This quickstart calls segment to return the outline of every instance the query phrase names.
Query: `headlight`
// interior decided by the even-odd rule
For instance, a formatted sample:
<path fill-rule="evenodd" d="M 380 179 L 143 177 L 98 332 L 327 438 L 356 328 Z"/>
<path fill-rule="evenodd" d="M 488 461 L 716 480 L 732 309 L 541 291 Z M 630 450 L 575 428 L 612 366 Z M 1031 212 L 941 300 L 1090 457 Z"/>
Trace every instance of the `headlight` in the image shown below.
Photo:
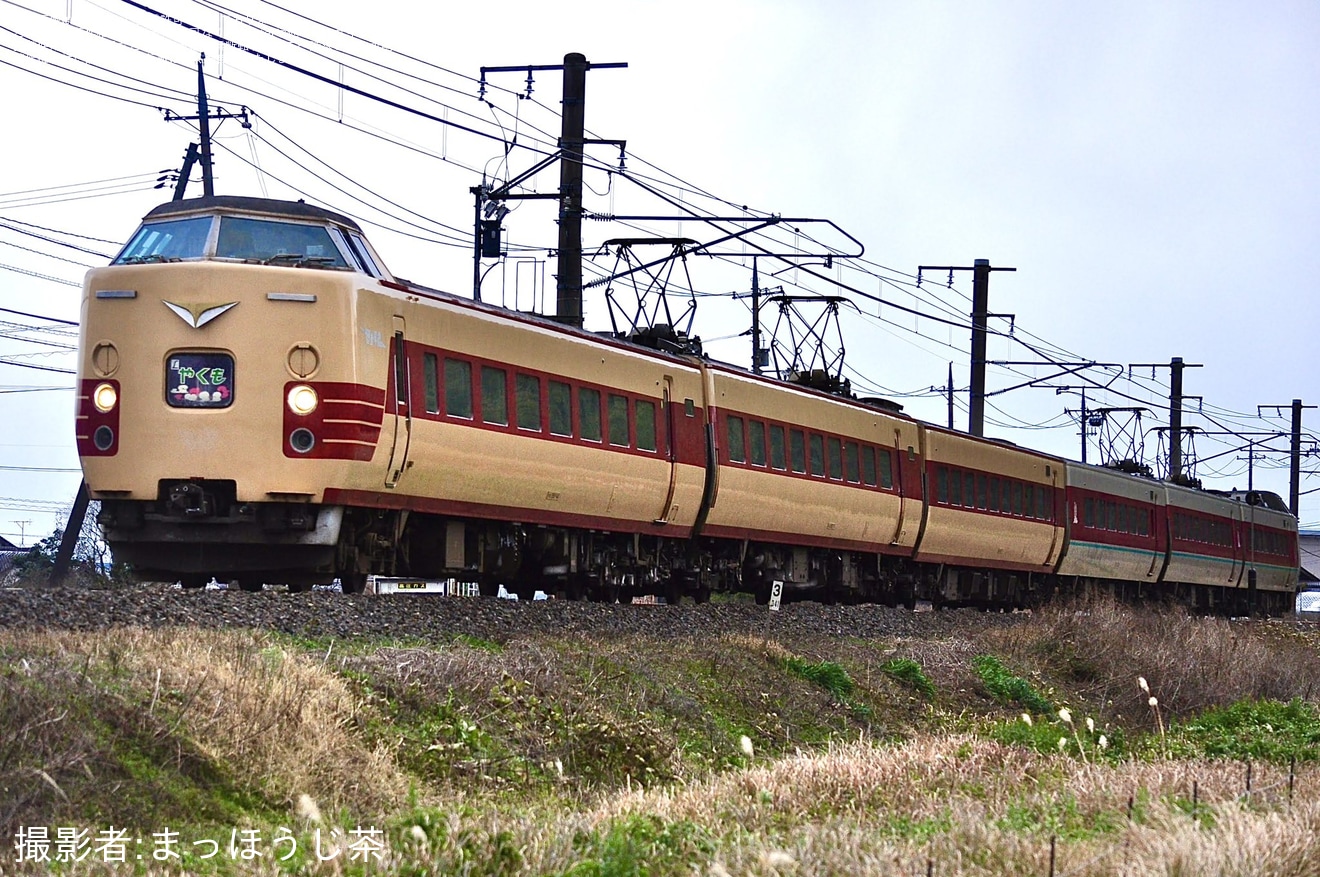
<path fill-rule="evenodd" d="M 108 383 L 103 383 L 96 386 L 93 392 L 92 399 L 95 408 L 101 413 L 107 413 L 114 409 L 117 403 L 117 391 L 113 385 Z"/>
<path fill-rule="evenodd" d="M 311 413 L 316 409 L 319 400 L 316 392 L 312 387 L 305 385 L 296 385 L 288 391 L 287 404 L 291 411 L 300 416 L 305 416 Z"/>

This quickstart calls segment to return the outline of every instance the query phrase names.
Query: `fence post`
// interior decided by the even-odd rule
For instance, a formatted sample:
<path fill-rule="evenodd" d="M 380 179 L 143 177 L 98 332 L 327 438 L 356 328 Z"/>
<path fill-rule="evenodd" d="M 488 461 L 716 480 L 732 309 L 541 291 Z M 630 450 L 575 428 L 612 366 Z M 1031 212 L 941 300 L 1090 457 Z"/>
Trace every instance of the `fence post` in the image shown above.
<path fill-rule="evenodd" d="M 1245 796 L 1248 800 L 1252 792 L 1252 763 L 1248 760 L 1246 763 L 1245 790 Z"/>
<path fill-rule="evenodd" d="M 1289 807 L 1291 808 L 1293 801 L 1295 777 L 1295 768 L 1296 758 L 1294 754 L 1290 759 L 1288 787 L 1288 799 Z"/>
<path fill-rule="evenodd" d="M 1055 835 L 1051 835 L 1050 844 L 1049 877 L 1055 877 L 1056 851 L 1056 841 L 1057 839 Z"/>

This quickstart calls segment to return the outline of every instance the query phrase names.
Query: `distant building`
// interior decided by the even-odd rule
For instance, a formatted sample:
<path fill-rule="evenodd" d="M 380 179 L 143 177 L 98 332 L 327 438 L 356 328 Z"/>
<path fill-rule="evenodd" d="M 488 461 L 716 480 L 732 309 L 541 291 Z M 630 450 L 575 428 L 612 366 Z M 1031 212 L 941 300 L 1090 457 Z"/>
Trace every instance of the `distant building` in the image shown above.
<path fill-rule="evenodd" d="M 1299 530 L 1299 582 L 1300 590 L 1297 597 L 1296 612 L 1301 617 L 1311 619 L 1320 618 L 1320 580 L 1311 570 L 1320 570 L 1320 530 Z"/>
<path fill-rule="evenodd" d="M 1320 530 L 1299 530 L 1299 560 L 1301 568 L 1300 577 L 1302 585 L 1314 587 L 1320 581 L 1314 573 L 1320 570 Z"/>
<path fill-rule="evenodd" d="M 27 549 L 23 549 L 16 546 L 0 535 L 0 575 L 2 575 L 10 569 L 17 558 L 27 553 Z"/>

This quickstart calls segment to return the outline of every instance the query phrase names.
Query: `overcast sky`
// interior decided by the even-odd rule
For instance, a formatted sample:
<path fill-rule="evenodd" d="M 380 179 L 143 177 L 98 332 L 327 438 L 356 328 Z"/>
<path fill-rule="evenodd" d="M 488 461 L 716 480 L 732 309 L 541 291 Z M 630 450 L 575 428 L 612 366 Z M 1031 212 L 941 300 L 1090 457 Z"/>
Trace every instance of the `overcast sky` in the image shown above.
<path fill-rule="evenodd" d="M 8 130 L 0 172 L 0 308 L 75 321 L 83 267 L 106 261 L 11 227 L 110 254 L 120 242 L 167 192 L 149 189 L 159 170 L 177 167 L 195 129 L 158 111 L 193 114 L 198 54 L 205 51 L 209 95 L 222 107 L 256 112 L 251 132 L 228 120 L 218 127 L 217 193 L 309 199 L 357 217 L 397 276 L 471 295 L 471 186 L 523 172 L 558 129 L 559 73 L 537 72 L 531 100 L 517 98 L 527 73 L 491 74 L 488 106 L 476 99 L 480 66 L 558 64 L 569 51 L 627 66 L 588 73 L 586 123 L 597 138 L 627 140 L 627 174 L 648 177 L 670 203 L 604 167 L 618 164 L 617 148 L 593 146 L 587 208 L 601 213 L 734 215 L 742 206 L 787 217 L 829 220 L 865 246 L 865 262 L 759 259 L 762 285 L 792 293 L 841 294 L 807 270 L 861 291 L 841 320 L 846 372 L 860 392 L 893 396 L 912 415 L 943 424 L 948 366 L 953 362 L 958 428 L 966 429 L 971 273 L 926 275 L 921 290 L 911 284 L 919 265 L 971 265 L 978 257 L 1017 271 L 991 277 L 992 326 L 990 360 L 1130 364 L 1186 360 L 1187 423 L 1197 427 L 1198 474 L 1210 488 L 1247 487 L 1245 439 L 1212 433 L 1287 431 L 1288 416 L 1257 418 L 1257 405 L 1320 404 L 1316 357 L 1320 211 L 1320 8 L 1313 3 L 1113 3 L 667 2 L 434 4 L 422 20 L 416 3 L 313 3 L 228 0 L 229 8 L 178 0 L 145 5 L 305 69 L 472 129 L 467 131 L 379 105 L 198 34 L 119 0 L 0 0 L 0 79 Z M 70 391 L 10 392 L 18 388 L 72 386 L 70 375 L 0 364 L 0 535 L 32 542 L 62 519 L 43 504 L 70 502 L 79 480 L 76 470 Z M 990 398 L 986 434 L 1077 458 L 1079 387 L 1088 385 L 1087 406 L 1144 407 L 1143 432 L 1167 424 L 1168 369 L 1090 369 L 1062 379 L 1043 364 L 990 368 L 989 391 L 1040 381 Z M 748 364 L 748 304 L 719 294 L 751 289 L 751 259 L 692 257 L 686 267 L 700 298 L 694 330 L 720 360 Z M 551 309 L 556 228 L 545 202 L 523 202 L 504 223 L 516 258 L 485 276 L 484 298 L 529 307 L 543 276 Z M 852 245 L 822 222 L 780 231 L 775 245 L 815 254 Z M 71 353 L 0 336 L 0 359 L 69 370 Z M 1287 495 L 1287 438 L 1270 440 L 1255 467 L 1255 484 Z M 645 233 L 710 240 L 719 232 L 699 222 L 647 222 Z M 68 337 L 8 325 L 59 325 L 0 312 L 0 333 L 60 343 Z M 585 301 L 589 328 L 608 328 L 609 312 L 599 287 Z M 586 247 L 638 229 L 587 222 Z M 1303 495 L 1302 527 L 1320 528 L 1320 491 Z M 1309 446 L 1320 431 L 1320 411 L 1305 412 Z M 542 193 L 558 185 L 554 169 L 531 182 Z M 588 280 L 612 269 L 612 256 L 588 266 Z M 1158 468 L 1154 432 L 1145 438 L 1145 460 Z M 1302 491 L 1320 489 L 1320 476 L 1305 475 Z"/>

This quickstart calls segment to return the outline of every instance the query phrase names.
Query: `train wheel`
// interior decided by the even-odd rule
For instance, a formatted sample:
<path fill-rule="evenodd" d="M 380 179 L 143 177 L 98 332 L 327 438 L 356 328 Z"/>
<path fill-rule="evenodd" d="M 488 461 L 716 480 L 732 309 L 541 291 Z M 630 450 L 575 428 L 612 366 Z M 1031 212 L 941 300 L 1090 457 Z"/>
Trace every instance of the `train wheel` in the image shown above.
<path fill-rule="evenodd" d="M 210 577 L 204 574 L 196 573 L 181 575 L 180 580 L 181 587 L 186 590 L 195 590 L 204 588 Z"/>
<path fill-rule="evenodd" d="M 341 589 L 344 594 L 359 594 L 364 591 L 367 577 L 365 573 L 354 572 L 341 574 Z"/>
<path fill-rule="evenodd" d="M 260 573 L 248 573 L 243 578 L 236 580 L 240 589 L 246 592 L 261 592 L 264 587 L 263 578 L 265 577 Z M 229 584 L 231 588 L 236 581 L 232 579 Z"/>

